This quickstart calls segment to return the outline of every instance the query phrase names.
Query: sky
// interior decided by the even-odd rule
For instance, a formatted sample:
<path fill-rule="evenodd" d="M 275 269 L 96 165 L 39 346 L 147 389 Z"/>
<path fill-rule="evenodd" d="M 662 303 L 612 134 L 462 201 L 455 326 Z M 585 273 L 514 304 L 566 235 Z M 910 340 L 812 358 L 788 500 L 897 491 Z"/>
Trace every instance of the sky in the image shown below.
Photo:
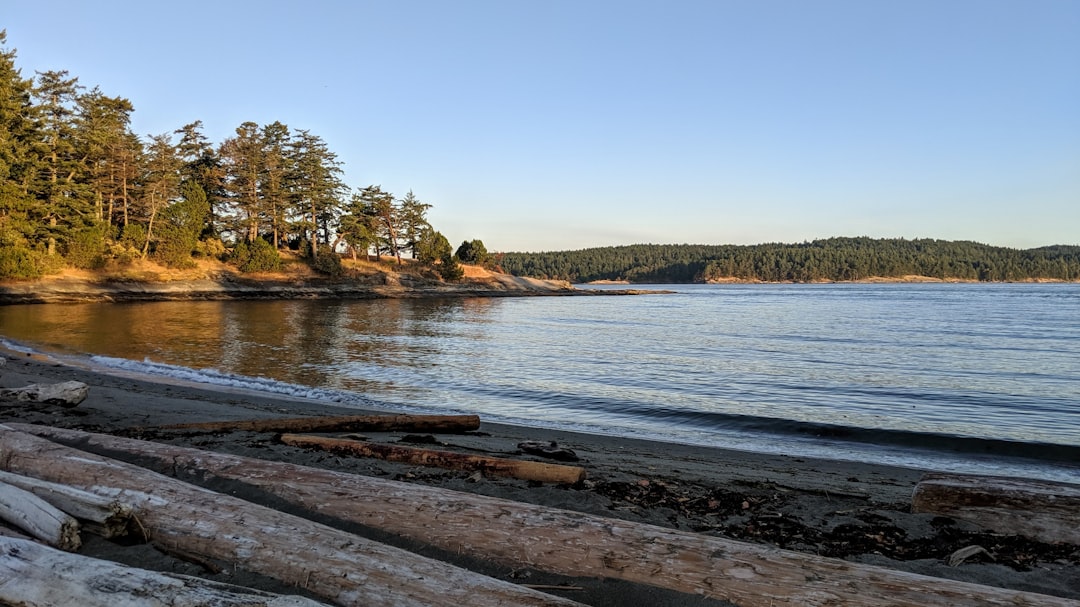
<path fill-rule="evenodd" d="M 409 191 L 431 206 L 429 221 L 453 243 L 479 238 L 489 251 L 546 251 L 641 243 L 750 244 L 848 236 L 936 238 L 1024 248 L 1080 241 L 1080 0 L 654 0 L 461 0 L 370 2 L 359 0 L 187 0 L 183 2 L 0 0 L 0 25 L 25 77 L 44 70 L 68 70 L 83 85 L 133 102 L 132 129 L 141 136 L 166 133 L 201 119 L 206 137 L 219 144 L 246 121 L 308 130 L 324 139 L 343 164 L 345 183 L 356 189 L 375 184 L 400 197 Z"/>

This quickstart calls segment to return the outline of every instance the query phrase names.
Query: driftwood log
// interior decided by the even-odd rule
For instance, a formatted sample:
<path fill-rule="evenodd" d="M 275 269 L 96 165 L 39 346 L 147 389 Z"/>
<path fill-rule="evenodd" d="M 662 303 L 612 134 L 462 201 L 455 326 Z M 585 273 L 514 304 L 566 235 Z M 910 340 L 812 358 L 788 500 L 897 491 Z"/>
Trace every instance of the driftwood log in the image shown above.
<path fill-rule="evenodd" d="M 514 585 L 284 513 L 201 488 L 131 465 L 83 452 L 0 426 L 0 465 L 10 471 L 76 487 L 136 505 L 138 517 L 152 540 L 207 558 L 225 561 L 306 589 L 320 597 L 345 605 L 418 606 L 422 605 L 517 606 L 570 606 L 578 603 Z"/>
<path fill-rule="evenodd" d="M 12 424 L 19 428 L 87 449 L 129 454 L 147 465 L 154 459 L 160 469 L 184 477 L 238 480 L 313 512 L 366 525 L 467 555 L 565 575 L 616 578 L 726 600 L 742 607 L 813 606 L 1010 606 L 1080 607 L 1080 601 L 940 579 L 698 534 L 431 487 L 110 436 L 37 426 Z"/>
<path fill-rule="evenodd" d="M 128 567 L 107 561 L 75 555 L 48 548 L 30 541 L 0 537 L 0 604 L 15 605 L 22 607 L 53 607 L 61 605 L 76 605 L 80 607 L 115 607 L 119 605 L 149 607 L 316 607 L 323 604 L 301 597 L 276 595 L 186 576 L 166 574 Z"/>
<path fill-rule="evenodd" d="M 0 483 L 4 483 L 34 494 L 57 509 L 81 521 L 83 529 L 106 538 L 125 537 L 137 524 L 133 519 L 133 510 L 131 506 L 123 503 L 72 487 L 7 472 L 0 470 Z"/>
<path fill-rule="evenodd" d="M 80 529 L 78 522 L 73 518 L 32 493 L 12 485 L 0 482 L 0 520 L 5 522 L 52 546 L 68 551 L 76 551 L 81 546 Z"/>
<path fill-rule="evenodd" d="M 288 432 L 386 432 L 397 431 L 459 433 L 478 429 L 480 425 L 479 415 L 353 415 L 292 418 L 281 418 L 176 424 L 155 427 L 167 430 L 190 430 L 212 432 L 248 431 L 281 433 Z"/>
<path fill-rule="evenodd" d="M 456 470 L 479 471 L 488 474 L 541 482 L 574 484 L 585 479 L 587 473 L 583 468 L 574 466 L 464 454 L 450 451 L 428 449 L 308 435 L 284 434 L 279 439 L 285 444 L 302 447 L 315 448 L 342 454 L 374 458 L 417 465 L 433 466 Z"/>
<path fill-rule="evenodd" d="M 927 474 L 916 486 L 913 495 L 913 511 L 940 515 L 967 521 L 994 532 L 1021 535 L 1049 543 L 1067 543 L 1080 545 L 1080 486 L 1053 482 L 1001 477 L 942 474 Z"/>
<path fill-rule="evenodd" d="M 21 388 L 7 389 L 0 389 L 0 400 L 6 400 L 20 402 L 38 402 L 48 404 L 58 404 L 68 408 L 75 407 L 86 399 L 89 389 L 86 383 L 75 381 L 68 381 L 55 384 L 31 384 Z"/>

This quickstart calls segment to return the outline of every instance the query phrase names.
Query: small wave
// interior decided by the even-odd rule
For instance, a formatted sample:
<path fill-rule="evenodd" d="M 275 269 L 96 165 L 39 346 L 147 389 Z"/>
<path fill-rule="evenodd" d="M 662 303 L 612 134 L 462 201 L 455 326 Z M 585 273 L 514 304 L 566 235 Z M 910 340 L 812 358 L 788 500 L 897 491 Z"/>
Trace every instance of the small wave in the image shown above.
<path fill-rule="evenodd" d="M 146 375 L 165 377 L 176 380 L 287 396 L 342 404 L 352 406 L 384 406 L 353 392 L 323 389 L 284 382 L 268 378 L 247 376 L 224 372 L 212 368 L 197 369 L 153 361 L 147 358 L 142 361 L 103 356 L 90 356 L 91 362 L 104 367 Z"/>

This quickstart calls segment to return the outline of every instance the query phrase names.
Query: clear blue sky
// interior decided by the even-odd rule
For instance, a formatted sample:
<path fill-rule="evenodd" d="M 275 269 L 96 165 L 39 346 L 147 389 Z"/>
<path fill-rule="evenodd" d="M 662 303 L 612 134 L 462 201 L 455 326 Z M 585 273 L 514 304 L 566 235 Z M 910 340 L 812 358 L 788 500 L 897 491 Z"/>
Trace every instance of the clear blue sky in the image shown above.
<path fill-rule="evenodd" d="M 347 183 L 356 188 L 375 183 L 399 196 L 410 190 L 433 207 L 429 219 L 454 243 L 478 237 L 493 251 L 557 250 L 632 243 L 728 243 L 791 242 L 834 236 L 965 239 L 1022 248 L 1052 244 L 1080 244 L 1080 0 L 871 0 L 539 1 L 187 1 L 183 2 L 4 0 L 0 20 L 24 74 L 66 68 L 85 85 L 134 102 L 133 128 L 141 135 L 164 133 L 201 119 L 207 136 L 218 144 L 243 121 L 282 123 L 320 135 L 344 163 Z"/>

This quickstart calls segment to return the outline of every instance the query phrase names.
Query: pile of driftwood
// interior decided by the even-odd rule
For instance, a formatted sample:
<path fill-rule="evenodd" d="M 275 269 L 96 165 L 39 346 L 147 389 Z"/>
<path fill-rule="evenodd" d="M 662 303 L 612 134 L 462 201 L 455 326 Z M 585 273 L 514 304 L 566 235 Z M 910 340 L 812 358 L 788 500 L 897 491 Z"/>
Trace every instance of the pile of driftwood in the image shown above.
<path fill-rule="evenodd" d="M 275 596 L 200 580 L 143 571 L 77 556 L 80 533 L 127 534 L 192 557 L 225 562 L 278 579 L 336 605 L 576 605 L 573 601 L 469 571 L 302 518 L 187 483 L 184 478 L 240 481 L 292 505 L 296 510 L 380 530 L 449 551 L 504 564 L 567 575 L 620 579 L 728 601 L 744 607 L 780 605 L 1013 605 L 1080 606 L 1078 601 L 929 577 L 676 530 L 390 480 L 229 455 L 127 438 L 40 426 L 13 424 L 0 427 L 0 496 L 4 520 L 34 537 L 0 537 L 0 605 L 318 605 L 304 598 Z M 1017 507 L 1028 515 L 1006 519 L 1012 533 L 1028 518 L 1025 532 L 1051 534 L 1058 542 L 1080 527 L 1080 492 L 1074 487 L 989 478 L 937 477 L 926 479 L 916 491 L 916 507 L 962 518 L 975 512 L 981 520 L 1000 520 Z M 293 434 L 329 431 L 346 423 L 354 432 L 359 422 L 355 417 L 241 423 L 278 425 Z M 419 420 L 408 416 L 379 416 L 366 421 L 396 429 Z M 459 417 L 423 419 L 427 423 L 473 423 Z M 474 464 L 482 473 L 506 470 L 506 465 Z M 96 454 L 129 455 L 139 466 Z M 311 434 L 292 444 L 316 444 Z M 438 464 L 460 465 L 439 455 Z M 349 452 L 368 453 L 350 444 Z"/>

